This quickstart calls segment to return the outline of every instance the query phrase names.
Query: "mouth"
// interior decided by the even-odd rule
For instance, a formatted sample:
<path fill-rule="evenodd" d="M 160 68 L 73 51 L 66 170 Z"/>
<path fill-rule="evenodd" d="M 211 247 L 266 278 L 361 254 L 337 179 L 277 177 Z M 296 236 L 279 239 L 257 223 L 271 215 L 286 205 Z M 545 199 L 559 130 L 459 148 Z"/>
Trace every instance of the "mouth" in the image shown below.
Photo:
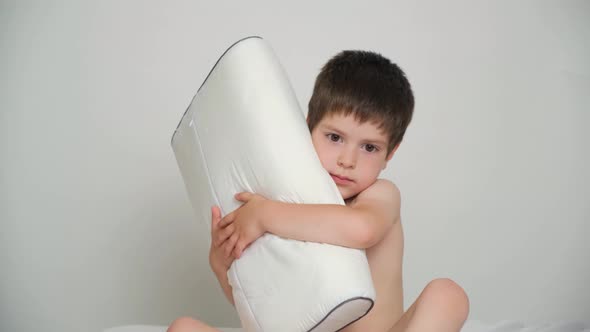
<path fill-rule="evenodd" d="M 348 184 L 353 182 L 353 180 L 349 178 L 342 176 L 340 176 L 330 173 L 330 175 L 334 181 L 338 184 Z"/>

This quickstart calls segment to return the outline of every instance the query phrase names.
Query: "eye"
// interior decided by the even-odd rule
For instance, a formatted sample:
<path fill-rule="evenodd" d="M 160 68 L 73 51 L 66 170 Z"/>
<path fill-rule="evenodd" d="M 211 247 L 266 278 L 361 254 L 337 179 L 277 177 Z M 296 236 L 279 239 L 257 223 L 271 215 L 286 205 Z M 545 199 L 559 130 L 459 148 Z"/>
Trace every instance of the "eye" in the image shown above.
<path fill-rule="evenodd" d="M 368 152 L 375 152 L 380 150 L 375 146 L 371 144 L 366 144 L 365 146 L 365 150 Z"/>
<path fill-rule="evenodd" d="M 331 141 L 336 142 L 340 141 L 341 137 L 340 136 L 336 134 L 331 133 L 327 135 L 328 139 Z"/>

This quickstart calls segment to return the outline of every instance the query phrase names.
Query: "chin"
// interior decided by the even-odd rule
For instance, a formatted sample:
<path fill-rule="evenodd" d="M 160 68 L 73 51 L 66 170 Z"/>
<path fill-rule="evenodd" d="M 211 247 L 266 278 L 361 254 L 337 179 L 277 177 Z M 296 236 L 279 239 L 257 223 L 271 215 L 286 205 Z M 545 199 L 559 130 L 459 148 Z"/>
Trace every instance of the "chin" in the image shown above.
<path fill-rule="evenodd" d="M 349 191 L 344 192 L 341 190 L 339 190 L 341 195 L 343 199 L 344 200 L 348 200 L 346 199 L 352 198 L 358 194 L 358 192 L 347 192 Z"/>

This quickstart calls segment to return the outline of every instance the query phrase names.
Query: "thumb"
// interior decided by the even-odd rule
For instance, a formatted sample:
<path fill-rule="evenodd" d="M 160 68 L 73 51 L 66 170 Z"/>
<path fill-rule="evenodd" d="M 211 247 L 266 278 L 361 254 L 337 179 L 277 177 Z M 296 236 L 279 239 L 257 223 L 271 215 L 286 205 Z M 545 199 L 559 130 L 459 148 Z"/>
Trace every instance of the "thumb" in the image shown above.
<path fill-rule="evenodd" d="M 218 224 L 221 218 L 221 212 L 219 207 L 217 206 L 212 206 L 211 210 L 212 216 L 212 223 L 214 224 Z"/>
<path fill-rule="evenodd" d="M 249 192 L 240 192 L 234 196 L 236 200 L 240 201 L 241 202 L 248 202 L 251 198 L 253 194 Z"/>

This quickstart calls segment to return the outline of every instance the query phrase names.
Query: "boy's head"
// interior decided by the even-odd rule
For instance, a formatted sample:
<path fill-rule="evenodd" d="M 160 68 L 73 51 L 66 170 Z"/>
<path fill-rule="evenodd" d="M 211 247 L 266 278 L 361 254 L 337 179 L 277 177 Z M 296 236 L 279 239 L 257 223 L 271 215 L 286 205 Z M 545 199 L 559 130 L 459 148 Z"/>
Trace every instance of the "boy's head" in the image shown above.
<path fill-rule="evenodd" d="M 315 148 L 325 169 L 331 174 L 345 199 L 354 196 L 374 182 L 380 172 L 391 158 L 402 139 L 413 115 L 414 99 L 410 84 L 400 68 L 379 54 L 363 51 L 343 51 L 328 61 L 321 71 L 316 80 L 313 93 L 310 100 L 307 120 Z"/>
<path fill-rule="evenodd" d="M 411 86 L 404 73 L 399 67 L 388 59 L 373 51 L 343 51 L 335 56 L 326 63 L 316 79 L 313 93 L 308 106 L 308 124 L 310 133 L 320 121 L 327 115 L 334 113 L 351 114 L 362 123 L 367 121 L 377 123 L 389 139 L 387 151 L 390 152 L 401 142 L 412 117 L 414 105 L 414 99 Z"/>

